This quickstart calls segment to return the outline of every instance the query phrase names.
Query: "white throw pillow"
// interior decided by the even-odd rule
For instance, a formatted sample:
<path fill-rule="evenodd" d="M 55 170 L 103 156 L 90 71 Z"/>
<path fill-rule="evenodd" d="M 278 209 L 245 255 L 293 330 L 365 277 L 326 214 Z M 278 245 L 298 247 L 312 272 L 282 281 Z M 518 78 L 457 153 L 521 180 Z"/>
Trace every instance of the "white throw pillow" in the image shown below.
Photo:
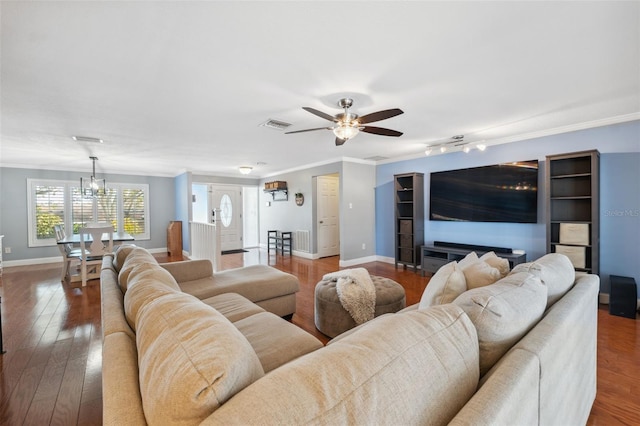
<path fill-rule="evenodd" d="M 500 279 L 501 275 L 498 269 L 491 266 L 486 262 L 482 261 L 478 261 L 462 269 L 465 277 L 467 289 L 472 289 L 489 285 L 494 283 Z"/>
<path fill-rule="evenodd" d="M 484 261 L 491 266 L 499 270 L 501 277 L 505 277 L 510 272 L 510 268 L 509 261 L 496 255 L 495 252 L 491 251 L 486 253 L 478 259 Z"/>
<path fill-rule="evenodd" d="M 467 267 L 477 262 L 479 259 L 476 253 L 474 252 L 470 252 L 470 253 L 466 255 L 467 256 L 458 262 L 459 267 L 463 270 Z"/>
<path fill-rule="evenodd" d="M 419 309 L 424 309 L 436 305 L 450 303 L 454 300 L 467 289 L 464 274 L 455 261 L 440 268 L 431 278 L 424 291 L 419 304 Z"/>

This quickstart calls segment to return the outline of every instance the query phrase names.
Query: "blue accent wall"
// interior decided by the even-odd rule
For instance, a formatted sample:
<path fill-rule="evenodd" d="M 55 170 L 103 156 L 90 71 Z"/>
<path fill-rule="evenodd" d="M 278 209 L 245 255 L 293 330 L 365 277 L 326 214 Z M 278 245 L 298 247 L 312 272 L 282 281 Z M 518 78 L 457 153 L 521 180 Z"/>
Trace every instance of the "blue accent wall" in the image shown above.
<path fill-rule="evenodd" d="M 376 171 L 376 255 L 394 258 L 394 211 L 393 174 L 421 171 L 425 176 L 425 242 L 444 241 L 505 247 L 526 250 L 528 260 L 533 260 L 546 253 L 545 199 L 544 177 L 546 164 L 545 157 L 549 155 L 597 149 L 601 152 L 600 211 L 601 224 L 600 267 L 603 292 L 608 292 L 608 278 L 610 274 L 632 276 L 640 286 L 640 195 L 640 120 L 624 123 L 577 131 L 488 147 L 484 152 L 474 150 L 467 154 L 461 152 L 413 159 L 379 165 Z M 533 159 L 538 159 L 540 163 L 538 207 L 538 224 L 489 223 L 460 223 L 433 221 L 428 220 L 430 172 L 457 169 Z"/>
<path fill-rule="evenodd" d="M 601 155 L 600 204 L 600 234 L 601 238 L 600 263 L 600 271 L 603 283 L 603 290 L 609 293 L 609 275 L 633 276 L 640 287 L 640 153 L 613 153 Z"/>

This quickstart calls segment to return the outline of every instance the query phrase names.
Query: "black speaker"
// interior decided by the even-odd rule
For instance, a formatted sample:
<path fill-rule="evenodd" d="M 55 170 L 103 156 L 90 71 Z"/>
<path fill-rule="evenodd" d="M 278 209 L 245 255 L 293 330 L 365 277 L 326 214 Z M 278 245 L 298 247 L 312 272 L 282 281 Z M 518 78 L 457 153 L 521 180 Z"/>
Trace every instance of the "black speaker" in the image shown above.
<path fill-rule="evenodd" d="M 610 275 L 610 287 L 609 314 L 619 316 L 635 319 L 636 317 L 636 313 L 637 286 L 634 278 Z"/>

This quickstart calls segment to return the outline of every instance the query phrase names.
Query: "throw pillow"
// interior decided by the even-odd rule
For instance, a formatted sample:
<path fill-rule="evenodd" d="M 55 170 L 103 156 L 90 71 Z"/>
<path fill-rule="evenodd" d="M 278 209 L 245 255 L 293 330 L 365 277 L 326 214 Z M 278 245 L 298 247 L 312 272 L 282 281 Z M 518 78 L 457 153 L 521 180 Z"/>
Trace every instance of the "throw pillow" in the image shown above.
<path fill-rule="evenodd" d="M 467 314 L 475 326 L 477 331 L 480 351 L 480 374 L 483 375 L 518 341 L 539 321 L 545 310 L 547 295 L 546 287 L 541 285 L 539 277 L 526 273 L 515 273 L 504 278 L 495 284 L 470 290 L 459 296 L 453 303 L 461 307 Z"/>
<path fill-rule="evenodd" d="M 509 261 L 496 255 L 495 252 L 491 251 L 486 253 L 478 259 L 484 261 L 491 266 L 499 270 L 501 277 L 505 277 L 510 272 L 510 268 Z"/>
<path fill-rule="evenodd" d="M 450 303 L 457 297 L 467 289 L 464 274 L 455 261 L 440 268 L 430 279 L 424 291 L 419 304 L 419 309 L 424 309 L 431 306 Z"/>
<path fill-rule="evenodd" d="M 462 269 L 466 280 L 467 289 L 471 289 L 486 286 L 494 283 L 500 279 L 501 275 L 499 270 L 491 266 L 486 262 L 482 261 L 478 261 Z"/>
<path fill-rule="evenodd" d="M 572 286 L 575 280 L 575 270 L 571 262 L 568 257 L 562 254 L 554 253 L 550 253 L 533 262 L 520 264 L 515 266 L 512 273 L 527 272 L 539 277 L 541 281 L 547 288 L 548 295 L 547 298 L 547 309 L 566 294 Z"/>
<path fill-rule="evenodd" d="M 458 261 L 458 264 L 461 269 L 464 269 L 479 260 L 477 254 L 474 252 L 469 252 L 462 260 Z"/>

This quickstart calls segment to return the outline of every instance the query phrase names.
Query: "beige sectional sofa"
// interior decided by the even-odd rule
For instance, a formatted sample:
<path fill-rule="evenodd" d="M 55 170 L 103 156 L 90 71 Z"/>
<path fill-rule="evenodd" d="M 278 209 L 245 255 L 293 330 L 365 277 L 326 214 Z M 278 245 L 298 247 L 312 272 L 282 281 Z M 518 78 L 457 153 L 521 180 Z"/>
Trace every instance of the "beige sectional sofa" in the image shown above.
<path fill-rule="evenodd" d="M 179 270 L 193 271 L 188 262 L 178 266 L 158 265 L 148 251 L 138 248 L 127 253 L 123 249 L 104 261 L 101 277 L 103 328 L 103 408 L 105 425 L 175 424 L 180 425 L 355 424 L 486 425 L 541 424 L 575 425 L 585 423 L 595 396 L 596 335 L 598 276 L 586 275 L 573 279 L 556 259 L 529 264 L 494 284 L 464 292 L 451 303 L 429 306 L 412 306 L 396 314 L 386 314 L 340 335 L 323 347 L 317 339 L 269 311 L 238 292 L 258 299 L 251 281 L 233 283 L 233 291 L 204 298 L 205 285 L 197 285 L 199 298 L 187 292 L 188 287 L 172 276 Z"/>

